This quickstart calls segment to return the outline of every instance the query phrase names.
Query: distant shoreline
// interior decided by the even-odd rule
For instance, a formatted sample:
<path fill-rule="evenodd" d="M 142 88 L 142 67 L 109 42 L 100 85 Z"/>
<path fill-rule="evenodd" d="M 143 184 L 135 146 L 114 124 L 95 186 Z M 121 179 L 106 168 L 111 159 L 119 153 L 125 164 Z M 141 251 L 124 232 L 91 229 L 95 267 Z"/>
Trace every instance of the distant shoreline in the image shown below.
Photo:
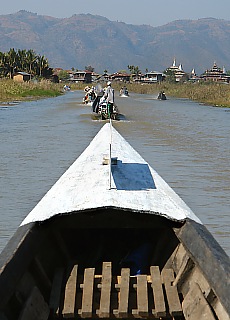
<path fill-rule="evenodd" d="M 177 98 L 185 98 L 203 104 L 217 107 L 230 108 L 230 85 L 226 84 L 216 83 L 173 83 L 161 82 L 163 83 L 149 84 L 126 83 L 129 92 L 135 92 L 141 94 L 156 94 L 161 91 L 165 92 L 166 96 L 171 96 Z M 58 96 L 64 94 L 63 87 L 64 83 L 52 83 L 47 81 L 43 81 L 36 83 L 31 82 L 17 83 L 12 80 L 5 79 L 7 80 L 0 80 L 0 105 L 5 106 L 16 105 L 22 101 L 26 101 Z M 72 90 L 83 90 L 86 85 L 85 83 L 75 83 L 70 85 Z M 119 91 L 123 83 L 118 83 L 114 82 L 112 84 L 115 90 Z M 97 84 L 92 83 L 95 87 Z"/>
<path fill-rule="evenodd" d="M 142 84 L 127 84 L 128 92 L 133 92 L 147 94 L 151 94 L 158 93 L 163 90 L 167 96 L 171 96 L 177 98 L 186 98 L 190 100 L 195 101 L 199 103 L 216 107 L 230 108 L 230 84 L 218 83 L 211 82 L 207 83 L 203 82 L 197 83 L 175 83 L 162 82 L 162 83 L 140 85 Z"/>

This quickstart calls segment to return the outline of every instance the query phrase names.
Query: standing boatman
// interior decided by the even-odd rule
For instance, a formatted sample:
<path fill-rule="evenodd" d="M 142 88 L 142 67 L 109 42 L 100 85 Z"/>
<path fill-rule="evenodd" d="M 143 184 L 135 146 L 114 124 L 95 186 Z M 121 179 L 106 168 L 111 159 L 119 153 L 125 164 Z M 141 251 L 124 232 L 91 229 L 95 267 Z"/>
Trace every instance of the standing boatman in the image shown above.
<path fill-rule="evenodd" d="M 111 86 L 111 82 L 109 80 L 107 83 L 107 87 L 105 88 L 104 97 L 106 99 L 108 111 L 108 112 L 110 119 L 112 114 L 113 114 L 114 98 L 114 90 Z"/>

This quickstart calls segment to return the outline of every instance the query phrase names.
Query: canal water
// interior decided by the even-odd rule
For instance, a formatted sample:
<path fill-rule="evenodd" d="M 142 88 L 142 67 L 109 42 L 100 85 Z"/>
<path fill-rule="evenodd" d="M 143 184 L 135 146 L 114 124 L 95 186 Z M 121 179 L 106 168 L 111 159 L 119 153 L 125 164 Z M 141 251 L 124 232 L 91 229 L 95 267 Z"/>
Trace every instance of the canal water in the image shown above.
<path fill-rule="evenodd" d="M 131 94 L 129 98 L 116 97 L 116 101 L 121 113 L 125 115 L 125 120 L 114 122 L 114 126 L 142 156 L 169 184 L 182 198 L 202 221 L 220 244 L 230 257 L 230 169 L 229 165 L 230 155 L 230 109 L 218 108 L 200 105 L 185 99 L 174 99 L 169 97 L 167 101 L 158 101 L 154 95 Z M 83 96 L 81 90 L 67 93 L 60 97 L 16 104 L 0 106 L 0 134 L 1 138 L 0 149 L 0 252 L 24 218 L 48 190 L 81 153 L 104 124 L 104 121 L 92 121 L 90 115 L 90 107 L 85 106 L 81 103 Z"/>

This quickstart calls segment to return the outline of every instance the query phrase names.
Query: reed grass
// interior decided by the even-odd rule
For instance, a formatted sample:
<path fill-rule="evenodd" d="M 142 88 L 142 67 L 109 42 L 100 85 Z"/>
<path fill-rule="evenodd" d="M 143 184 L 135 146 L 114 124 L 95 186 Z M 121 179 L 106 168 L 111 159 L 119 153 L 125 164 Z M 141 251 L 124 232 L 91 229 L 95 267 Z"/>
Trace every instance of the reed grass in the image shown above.
<path fill-rule="evenodd" d="M 141 94 L 157 94 L 158 92 L 163 90 L 166 94 L 168 96 L 179 98 L 186 98 L 204 104 L 221 107 L 226 107 L 230 108 L 230 85 L 221 83 L 172 83 L 162 82 L 164 83 L 149 84 L 127 83 L 126 85 L 129 91 Z M 0 101 L 4 102 L 7 101 L 17 101 L 42 98 L 43 97 L 54 97 L 63 94 L 63 89 L 64 83 L 55 84 L 45 80 L 36 83 L 34 82 L 26 82 L 18 83 L 12 80 L 6 79 L 0 79 Z M 74 83 L 70 85 L 72 90 L 83 90 L 86 85 L 85 83 Z M 113 86 L 115 90 L 119 90 L 125 83 L 118 83 L 114 82 Z"/>
<path fill-rule="evenodd" d="M 170 96 L 180 98 L 186 98 L 204 104 L 221 107 L 230 107 L 230 84 L 218 83 L 209 82 L 207 83 L 170 83 L 165 82 L 158 84 L 131 84 L 127 85 L 129 91 L 144 94 L 153 94 L 163 90 L 166 94 L 166 96 Z"/>
<path fill-rule="evenodd" d="M 19 101 L 29 99 L 35 99 L 41 97 L 52 97 L 60 95 L 63 92 L 62 88 L 64 87 L 61 85 L 52 83 L 44 80 L 36 83 L 34 82 L 16 82 L 12 80 L 8 79 L 1 79 L 0 82 L 0 101 L 4 102 L 7 101 Z"/>

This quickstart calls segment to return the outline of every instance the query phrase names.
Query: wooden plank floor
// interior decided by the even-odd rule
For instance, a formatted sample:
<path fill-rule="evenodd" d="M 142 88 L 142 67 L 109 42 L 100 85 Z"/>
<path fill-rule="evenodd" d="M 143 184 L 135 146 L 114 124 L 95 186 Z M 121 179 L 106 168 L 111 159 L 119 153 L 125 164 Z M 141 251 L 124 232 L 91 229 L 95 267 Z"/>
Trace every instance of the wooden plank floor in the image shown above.
<path fill-rule="evenodd" d="M 84 275 L 78 275 L 78 265 L 73 265 L 67 279 L 61 282 L 62 270 L 59 269 L 54 276 L 53 287 L 50 299 L 50 308 L 55 311 L 53 319 L 102 318 L 141 318 L 145 319 L 149 318 L 158 319 L 184 319 L 181 304 L 177 290 L 177 287 L 173 285 L 174 275 L 172 269 L 165 269 L 160 272 L 159 266 L 151 266 L 150 271 L 150 275 L 142 275 L 130 276 L 130 270 L 126 268 L 121 269 L 121 275 L 117 276 L 112 275 L 112 262 L 103 262 L 102 271 L 102 275 L 95 275 L 95 268 L 88 268 L 84 270 Z M 64 291 L 60 292 L 61 287 Z M 58 303 L 55 299 L 59 299 Z"/>

